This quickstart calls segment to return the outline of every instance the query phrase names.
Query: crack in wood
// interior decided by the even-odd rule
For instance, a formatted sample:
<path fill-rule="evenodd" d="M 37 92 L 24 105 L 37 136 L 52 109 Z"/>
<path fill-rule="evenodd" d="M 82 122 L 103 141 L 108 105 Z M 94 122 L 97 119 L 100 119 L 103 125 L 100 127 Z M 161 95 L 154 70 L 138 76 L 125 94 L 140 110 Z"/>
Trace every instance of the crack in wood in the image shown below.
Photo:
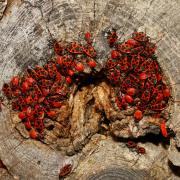
<path fill-rule="evenodd" d="M 96 15 L 96 0 L 94 0 L 94 21 L 95 23 Z"/>
<path fill-rule="evenodd" d="M 54 8 L 54 5 L 53 0 L 49 0 L 51 1 L 51 4 L 52 6 L 48 17 L 48 21 L 46 21 L 43 13 L 42 8 L 39 4 L 39 7 L 38 5 L 34 5 L 30 2 L 27 0 L 23 0 L 23 2 L 28 4 L 29 6 L 33 8 L 37 8 L 40 12 L 43 22 L 44 20 L 45 26 L 45 27 L 48 33 L 50 38 L 51 38 L 51 41 L 55 40 L 54 39 L 52 33 L 51 33 L 49 28 L 48 25 L 48 24 L 50 20 L 50 15 L 52 12 Z"/>
<path fill-rule="evenodd" d="M 8 6 L 7 1 L 8 0 L 1 0 L 0 3 L 0 22 L 4 16 L 5 13 Z"/>

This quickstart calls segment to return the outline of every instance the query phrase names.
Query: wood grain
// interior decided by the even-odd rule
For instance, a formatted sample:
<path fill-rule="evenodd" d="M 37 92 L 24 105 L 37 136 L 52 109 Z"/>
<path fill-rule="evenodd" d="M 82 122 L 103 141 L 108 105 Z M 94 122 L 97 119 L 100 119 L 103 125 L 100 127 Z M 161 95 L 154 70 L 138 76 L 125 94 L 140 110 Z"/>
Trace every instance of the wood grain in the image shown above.
<path fill-rule="evenodd" d="M 0 87 L 15 74 L 19 73 L 28 66 L 32 66 L 36 64 L 42 64 L 48 60 L 53 54 L 50 44 L 53 38 L 70 41 L 75 40 L 83 36 L 84 31 L 90 31 L 94 34 L 94 38 L 99 42 L 94 45 L 98 48 L 99 61 L 102 65 L 105 60 L 107 55 L 108 49 L 104 42 L 104 32 L 110 28 L 115 27 L 120 35 L 123 31 L 122 40 L 135 29 L 142 30 L 146 30 L 147 34 L 154 38 L 154 41 L 158 41 L 162 37 L 158 44 L 158 50 L 157 54 L 159 58 L 159 62 L 168 78 L 172 87 L 174 100 L 180 101 L 180 77 L 179 73 L 180 69 L 180 23 L 179 25 L 180 16 L 179 9 L 180 5 L 180 1 L 176 0 L 132 0 L 100 0 L 96 1 L 86 0 L 82 1 L 78 0 L 69 1 L 65 0 L 24 0 L 17 6 L 15 2 L 9 11 L 12 12 L 3 17 L 3 13 L 6 5 L 6 1 L 0 1 L 0 18 L 2 17 L 0 24 Z M 0 157 L 12 176 L 16 175 L 23 180 L 55 180 L 59 178 L 58 175 L 60 167 L 73 159 L 77 160 L 76 157 L 71 158 L 63 156 L 58 152 L 38 142 L 30 140 L 24 140 L 18 132 L 13 126 L 9 111 L 6 107 L 3 107 L 3 111 L 0 115 Z M 171 145 L 180 147 L 180 105 L 177 101 L 173 107 L 173 113 L 169 125 L 177 136 L 176 142 Z M 172 162 L 174 158 L 171 158 Z"/>

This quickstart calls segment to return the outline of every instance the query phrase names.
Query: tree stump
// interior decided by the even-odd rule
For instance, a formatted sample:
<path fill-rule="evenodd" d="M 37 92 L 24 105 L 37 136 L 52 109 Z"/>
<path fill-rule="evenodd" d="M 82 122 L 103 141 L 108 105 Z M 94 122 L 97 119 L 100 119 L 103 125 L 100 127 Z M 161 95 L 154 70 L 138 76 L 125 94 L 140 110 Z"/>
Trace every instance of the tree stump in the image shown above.
<path fill-rule="evenodd" d="M 0 74 L 0 87 L 14 75 L 21 72 L 26 68 L 38 64 L 43 64 L 53 56 L 52 46 L 50 42 L 54 39 L 70 41 L 79 39 L 87 31 L 92 32 L 94 38 L 97 43 L 99 62 L 102 66 L 105 61 L 109 49 L 104 38 L 104 32 L 112 28 L 116 28 L 118 33 L 123 34 L 122 39 L 127 37 L 127 35 L 132 33 L 135 29 L 144 31 L 156 41 L 160 40 L 158 44 L 157 56 L 161 67 L 167 76 L 173 91 L 173 111 L 171 119 L 168 125 L 175 133 L 175 137 L 171 139 L 169 150 L 164 150 L 161 145 L 157 146 L 147 142 L 142 144 L 147 148 L 147 154 L 144 156 L 136 155 L 129 151 L 123 143 L 115 142 L 112 138 L 96 134 L 89 139 L 89 143 L 83 148 L 81 153 L 73 156 L 66 156 L 52 147 L 22 136 L 14 125 L 14 121 L 13 116 L 8 107 L 3 106 L 0 116 L 0 138 L 1 142 L 0 151 L 0 158 L 6 167 L 9 174 L 0 177 L 4 179 L 41 180 L 54 180 L 59 179 L 59 170 L 66 164 L 73 163 L 73 173 L 66 179 L 102 179 L 105 177 L 112 179 L 115 177 L 132 177 L 142 179 L 149 177 L 156 179 L 170 178 L 179 174 L 172 175 L 173 170 L 168 170 L 168 158 L 176 166 L 180 166 L 179 154 L 180 142 L 180 77 L 179 73 L 180 67 L 180 28 L 179 24 L 180 16 L 179 12 L 180 2 L 177 0 L 144 0 L 119 0 L 104 0 L 93 1 L 87 0 L 83 1 L 77 0 L 73 1 L 45 0 L 14 0 L 0 1 Z"/>

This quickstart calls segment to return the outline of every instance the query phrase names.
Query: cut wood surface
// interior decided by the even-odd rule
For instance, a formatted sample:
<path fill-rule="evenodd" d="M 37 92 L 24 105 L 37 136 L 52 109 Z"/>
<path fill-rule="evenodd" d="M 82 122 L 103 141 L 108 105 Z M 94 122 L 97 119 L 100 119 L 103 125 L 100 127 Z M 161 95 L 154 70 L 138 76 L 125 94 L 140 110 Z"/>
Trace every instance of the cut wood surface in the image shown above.
<path fill-rule="evenodd" d="M 21 0 L 9 0 L 8 3 L 4 0 L 0 0 L 0 89 L 3 83 L 9 81 L 12 76 L 23 71 L 28 66 L 33 66 L 36 64 L 42 64 L 51 58 L 53 54 L 51 43 L 54 38 L 60 40 L 72 41 L 83 37 L 84 32 L 91 31 L 96 42 L 95 46 L 98 50 L 99 62 L 102 66 L 105 61 L 109 50 L 104 37 L 104 33 L 111 28 L 116 28 L 120 35 L 123 31 L 122 39 L 128 37 L 135 29 L 146 32 L 154 41 L 158 41 L 158 47 L 157 54 L 160 65 L 164 71 L 172 88 L 173 96 L 173 111 L 171 119 L 168 125 L 175 133 L 175 139 L 171 141 L 170 150 L 165 151 L 160 147 L 147 143 L 146 147 L 148 152 L 145 156 L 136 156 L 121 144 L 115 143 L 111 138 L 105 139 L 101 137 L 94 137 L 80 154 L 72 156 L 66 156 L 52 147 L 37 141 L 31 140 L 22 136 L 14 125 L 12 115 L 8 107 L 3 106 L 0 115 L 0 158 L 7 168 L 8 175 L 0 175 L 4 180 L 9 179 L 32 180 L 55 180 L 59 179 L 59 170 L 66 164 L 73 163 L 73 172 L 69 179 L 89 179 L 93 179 L 93 172 L 97 173 L 109 167 L 108 174 L 114 174 L 112 168 L 123 168 L 122 172 L 119 176 L 125 176 L 124 166 L 128 168 L 129 178 L 135 172 L 130 168 L 135 168 L 140 175 L 145 177 L 146 173 L 157 178 L 162 177 L 171 179 L 170 174 L 173 173 L 166 169 L 168 167 L 160 168 L 164 161 L 168 161 L 167 156 L 175 166 L 180 166 L 179 160 L 174 157 L 180 154 L 176 147 L 180 147 L 180 47 L 180 14 L 179 12 L 180 4 L 179 0 L 108 0 L 69 0 Z M 84 139 L 83 132 L 76 132 L 76 126 L 82 125 L 77 122 L 77 117 L 73 113 L 73 119 L 77 123 L 71 133 L 80 133 Z M 92 116 L 98 123 L 100 116 L 99 114 Z M 103 100 L 99 96 L 99 102 L 103 107 L 104 103 Z M 110 115 L 111 109 L 106 109 L 106 116 Z M 90 132 L 97 133 L 96 124 L 93 124 L 95 129 Z M 75 98 L 80 98 L 82 91 Z M 102 172 L 98 177 L 103 177 Z M 92 144 L 96 144 L 94 150 Z M 99 91 L 103 90 L 99 86 Z M 74 145 L 79 142 L 74 141 Z M 74 101 L 74 105 L 78 102 Z"/>

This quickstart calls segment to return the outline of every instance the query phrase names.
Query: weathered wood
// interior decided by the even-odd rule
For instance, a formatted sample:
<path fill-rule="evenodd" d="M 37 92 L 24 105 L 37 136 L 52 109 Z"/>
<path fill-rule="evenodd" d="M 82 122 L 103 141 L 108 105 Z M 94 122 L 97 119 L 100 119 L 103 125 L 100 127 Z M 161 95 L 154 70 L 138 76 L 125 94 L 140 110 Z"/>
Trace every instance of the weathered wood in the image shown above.
<path fill-rule="evenodd" d="M 4 12 L 7 5 L 7 0 L 1 0 L 0 3 L 0 20 L 3 16 Z"/>
<path fill-rule="evenodd" d="M 104 32 L 110 28 L 115 27 L 118 33 L 124 32 L 126 34 L 130 34 L 135 28 L 139 30 L 146 30 L 147 34 L 154 38 L 157 42 L 162 36 L 162 40 L 158 44 L 158 50 L 157 54 L 161 65 L 172 86 L 174 101 L 180 101 L 180 75 L 179 77 L 180 63 L 179 57 L 180 51 L 180 26 L 179 22 L 180 18 L 179 10 L 180 4 L 179 0 L 149 0 L 123 0 L 119 1 L 115 0 L 106 1 L 102 0 L 94 1 L 87 0 L 83 1 L 79 0 L 72 1 L 46 0 L 38 1 L 30 0 L 19 2 L 14 1 L 5 16 L 2 16 L 7 1 L 0 2 L 0 19 L 2 15 L 0 23 L 0 87 L 15 74 L 19 73 L 28 66 L 32 66 L 35 64 L 42 64 L 53 55 L 51 48 L 48 44 L 53 38 L 70 41 L 82 37 L 85 31 L 92 31 L 97 42 L 96 46 L 98 50 L 99 60 L 101 64 L 106 60 L 106 56 L 109 49 L 105 43 Z M 68 157 L 62 156 L 59 151 L 54 150 L 44 144 L 28 139 L 24 140 L 16 128 L 12 125 L 12 120 L 8 109 L 3 106 L 3 110 L 0 114 L 0 158 L 7 167 L 10 174 L 18 176 L 22 180 L 38 179 L 55 180 L 59 178 L 58 175 L 60 167 L 73 160 L 75 167 L 81 156 Z M 116 162 L 127 167 L 134 163 L 134 159 L 125 159 L 124 164 L 122 162 L 123 156 L 120 160 L 113 149 L 119 147 L 109 140 L 99 150 L 100 153 L 94 157 L 99 159 L 100 164 L 94 165 L 82 162 L 80 167 L 85 166 L 79 171 L 68 178 L 75 179 L 85 172 L 85 179 L 104 162 L 104 158 L 108 153 L 108 157 L 103 168 L 108 167 L 109 162 Z M 179 165 L 173 155 L 173 149 L 176 145 L 180 148 L 180 103 L 176 102 L 173 106 L 173 113 L 168 126 L 176 133 L 176 142 L 172 143 L 173 148 L 170 155 L 170 159 L 175 165 Z M 147 146 L 149 153 L 156 159 L 161 159 L 163 153 L 156 154 L 157 149 L 153 146 Z M 157 166 L 161 165 L 163 161 L 160 161 L 158 165 L 153 167 L 154 160 L 151 161 L 147 154 L 146 156 L 149 167 L 156 169 Z M 146 165 L 143 161 L 143 157 L 138 161 L 137 169 L 146 169 Z M 121 148 L 119 152 L 121 156 L 130 153 L 125 151 Z M 109 146 L 110 141 L 114 146 Z M 159 173 L 154 176 L 159 178 Z M 122 39 L 128 36 L 122 35 Z M 100 140 L 97 144 L 102 142 Z"/>

